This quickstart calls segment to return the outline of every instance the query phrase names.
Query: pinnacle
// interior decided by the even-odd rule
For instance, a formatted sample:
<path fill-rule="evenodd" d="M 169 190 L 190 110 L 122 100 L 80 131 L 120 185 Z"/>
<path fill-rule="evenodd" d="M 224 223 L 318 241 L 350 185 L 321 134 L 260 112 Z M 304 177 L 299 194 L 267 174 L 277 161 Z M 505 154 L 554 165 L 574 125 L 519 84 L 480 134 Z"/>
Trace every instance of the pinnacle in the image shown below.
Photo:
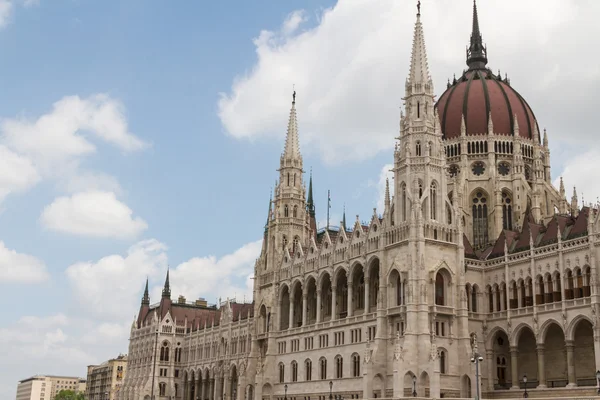
<path fill-rule="evenodd" d="M 428 83 L 430 80 L 430 76 L 428 68 L 426 49 L 424 38 L 423 29 L 420 19 L 420 14 L 418 14 L 415 25 L 413 41 L 413 46 L 411 56 L 411 60 L 409 80 L 409 84 L 422 83 Z"/>
<path fill-rule="evenodd" d="M 301 158 L 300 150 L 299 147 L 298 128 L 297 118 L 295 104 L 296 93 L 294 90 L 293 96 L 293 100 L 289 118 L 288 126 L 284 151 L 283 158 L 288 159 L 297 159 Z"/>

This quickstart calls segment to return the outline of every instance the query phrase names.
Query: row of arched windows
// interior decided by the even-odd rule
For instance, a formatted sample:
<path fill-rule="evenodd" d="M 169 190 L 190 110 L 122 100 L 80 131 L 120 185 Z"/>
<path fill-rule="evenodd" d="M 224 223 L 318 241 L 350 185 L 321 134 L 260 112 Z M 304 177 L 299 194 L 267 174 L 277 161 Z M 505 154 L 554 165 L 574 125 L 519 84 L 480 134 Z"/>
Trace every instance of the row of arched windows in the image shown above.
<path fill-rule="evenodd" d="M 293 218 L 297 218 L 298 216 L 298 206 L 296 205 L 294 205 L 292 209 L 292 216 Z M 284 205 L 284 217 L 287 218 L 290 216 L 289 208 L 288 204 Z"/>
<path fill-rule="evenodd" d="M 335 365 L 334 378 L 339 379 L 344 378 L 344 363 L 342 355 L 337 355 L 334 359 Z M 352 367 L 351 369 L 352 373 L 351 377 L 361 377 L 361 368 L 360 355 L 354 353 L 351 357 L 352 363 Z M 323 356 L 319 361 L 319 379 L 324 380 L 328 379 L 327 374 L 327 359 Z M 308 359 L 304 363 L 304 377 L 305 381 L 312 381 L 312 360 Z M 291 382 L 298 382 L 298 364 L 295 360 L 290 363 L 291 374 L 290 379 Z M 283 383 L 286 382 L 285 368 L 285 363 L 279 363 L 278 367 L 279 373 L 279 383 Z"/>

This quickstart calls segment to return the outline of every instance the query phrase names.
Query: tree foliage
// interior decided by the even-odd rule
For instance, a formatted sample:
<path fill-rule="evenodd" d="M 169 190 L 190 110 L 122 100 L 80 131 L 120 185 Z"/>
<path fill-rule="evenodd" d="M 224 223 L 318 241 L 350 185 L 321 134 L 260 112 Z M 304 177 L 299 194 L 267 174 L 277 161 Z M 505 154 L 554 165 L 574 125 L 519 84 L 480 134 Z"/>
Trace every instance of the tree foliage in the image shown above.
<path fill-rule="evenodd" d="M 84 394 L 80 392 L 76 392 L 72 390 L 61 390 L 56 395 L 54 399 L 55 400 L 84 400 Z"/>

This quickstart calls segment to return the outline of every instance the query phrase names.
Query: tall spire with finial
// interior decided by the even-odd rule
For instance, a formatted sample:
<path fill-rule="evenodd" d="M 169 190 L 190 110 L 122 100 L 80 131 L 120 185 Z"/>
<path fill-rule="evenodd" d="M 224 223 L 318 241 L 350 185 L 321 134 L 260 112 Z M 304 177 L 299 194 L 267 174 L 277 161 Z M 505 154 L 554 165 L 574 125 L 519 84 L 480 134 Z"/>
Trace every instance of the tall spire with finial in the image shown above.
<path fill-rule="evenodd" d="M 141 304 L 144 305 L 149 305 L 150 303 L 149 293 L 148 284 L 148 279 L 147 277 L 146 281 L 144 293 Z"/>
<path fill-rule="evenodd" d="M 481 35 L 479 24 L 476 0 L 473 0 L 473 12 L 472 31 L 470 40 L 470 44 L 467 50 L 467 64 L 470 69 L 484 69 L 488 61 L 487 58 L 487 48 L 483 44 L 482 33 Z"/>
<path fill-rule="evenodd" d="M 428 68 L 426 49 L 424 38 L 423 29 L 420 18 L 421 15 L 420 10 L 420 0 L 417 5 L 418 12 L 414 30 L 413 44 L 411 58 L 409 81 L 408 84 L 425 84 L 430 82 L 430 76 Z"/>
<path fill-rule="evenodd" d="M 265 224 L 264 231 L 265 236 L 267 235 L 268 231 L 269 223 L 271 219 L 272 211 L 272 195 L 271 193 L 270 197 L 268 209 L 267 219 Z"/>
<path fill-rule="evenodd" d="M 344 203 L 343 210 L 342 226 L 341 229 L 343 229 L 345 231 L 347 230 L 346 225 L 347 227 L 346 222 L 345 205 Z"/>
<path fill-rule="evenodd" d="M 307 200 L 306 207 L 310 217 L 314 218 L 315 216 L 315 207 L 313 197 L 313 190 L 312 173 L 312 169 L 311 167 L 310 174 L 309 183 L 309 187 L 307 196 Z"/>
<path fill-rule="evenodd" d="M 162 297 L 165 298 L 170 298 L 171 294 L 170 284 L 169 279 L 169 270 L 167 270 L 167 273 L 165 282 L 164 287 L 162 293 Z"/>
<path fill-rule="evenodd" d="M 294 89 L 293 96 L 292 107 L 291 107 L 289 119 L 286 139 L 284 151 L 282 158 L 287 159 L 300 159 L 301 157 L 299 146 L 298 126 L 295 106 L 296 100 L 296 92 Z"/>

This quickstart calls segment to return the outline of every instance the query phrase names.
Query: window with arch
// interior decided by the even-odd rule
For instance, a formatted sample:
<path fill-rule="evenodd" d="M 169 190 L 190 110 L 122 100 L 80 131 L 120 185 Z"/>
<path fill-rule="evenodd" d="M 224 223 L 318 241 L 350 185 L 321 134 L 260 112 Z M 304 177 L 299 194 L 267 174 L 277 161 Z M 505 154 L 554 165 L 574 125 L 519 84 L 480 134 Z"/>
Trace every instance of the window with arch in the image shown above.
<path fill-rule="evenodd" d="M 162 382 L 160 383 L 159 384 L 159 395 L 162 396 L 166 396 L 166 383 Z"/>
<path fill-rule="evenodd" d="M 298 365 L 296 361 L 292 361 L 291 365 L 292 375 L 292 382 L 297 382 L 298 380 Z"/>
<path fill-rule="evenodd" d="M 443 275 L 439 272 L 437 272 L 435 282 L 435 304 L 438 305 L 445 305 L 445 292 L 444 294 L 445 288 L 445 281 Z"/>
<path fill-rule="evenodd" d="M 309 359 L 305 361 L 305 380 L 307 381 L 311 381 L 312 379 L 312 361 Z"/>
<path fill-rule="evenodd" d="M 360 357 L 358 354 L 354 354 L 352 357 L 353 365 L 353 377 L 360 377 Z"/>
<path fill-rule="evenodd" d="M 299 237 L 297 236 L 295 236 L 293 240 L 293 246 L 292 251 L 294 254 L 299 251 Z"/>
<path fill-rule="evenodd" d="M 336 371 L 335 378 L 339 379 L 343 378 L 343 360 L 342 356 L 339 355 L 335 357 Z"/>
<path fill-rule="evenodd" d="M 416 152 L 415 150 L 416 156 L 421 156 L 421 143 L 422 142 L 418 141 L 416 143 Z"/>
<path fill-rule="evenodd" d="M 284 250 L 287 246 L 288 242 L 287 236 L 284 235 L 282 241 L 283 248 Z"/>
<path fill-rule="evenodd" d="M 323 380 L 327 379 L 327 359 L 323 358 L 321 358 L 320 361 L 320 379 Z"/>
<path fill-rule="evenodd" d="M 290 173 L 288 173 L 287 176 L 287 186 L 291 185 L 290 184 Z"/>
<path fill-rule="evenodd" d="M 296 204 L 293 208 L 293 212 L 292 214 L 294 218 L 297 218 L 297 214 L 298 208 Z"/>
<path fill-rule="evenodd" d="M 437 219 L 437 205 L 436 207 L 437 199 L 437 186 L 435 182 L 432 182 L 430 186 L 430 219 L 435 220 Z"/>
<path fill-rule="evenodd" d="M 170 351 L 168 342 L 164 341 L 161 347 L 160 354 L 160 361 L 169 361 L 169 351 Z"/>
<path fill-rule="evenodd" d="M 293 181 L 293 186 L 296 186 L 296 174 L 294 174 Z"/>
<path fill-rule="evenodd" d="M 508 230 L 512 230 L 513 227 L 512 222 L 512 200 L 510 196 L 507 192 L 503 191 L 502 194 L 502 205 L 503 229 Z"/>
<path fill-rule="evenodd" d="M 283 383 L 285 380 L 285 367 L 283 363 L 280 363 L 279 366 L 279 383 Z"/>
<path fill-rule="evenodd" d="M 442 350 L 440 350 L 439 355 L 439 366 L 440 372 L 441 374 L 445 374 L 447 373 L 446 368 L 446 359 L 447 359 L 446 355 L 446 351 Z"/>
<path fill-rule="evenodd" d="M 472 201 L 473 203 L 472 209 L 473 229 L 473 242 L 475 247 L 480 247 L 488 243 L 488 212 L 487 199 L 483 192 L 480 190 L 475 193 Z"/>
<path fill-rule="evenodd" d="M 285 205 L 284 206 L 284 217 L 287 217 L 285 218 L 289 217 L 289 208 L 287 204 Z"/>
<path fill-rule="evenodd" d="M 407 201 L 406 188 L 406 184 L 403 182 L 401 185 L 401 191 L 402 203 L 401 208 L 402 206 L 402 221 L 406 221 L 407 217 L 406 218 L 407 210 Z"/>
<path fill-rule="evenodd" d="M 502 385 L 506 383 L 506 371 L 507 367 L 506 358 L 503 356 L 498 356 L 496 360 L 497 364 L 497 376 L 498 382 L 501 386 Z"/>
<path fill-rule="evenodd" d="M 473 312 L 477 312 L 477 294 L 478 290 L 477 286 L 473 286 L 471 290 L 471 311 Z"/>

